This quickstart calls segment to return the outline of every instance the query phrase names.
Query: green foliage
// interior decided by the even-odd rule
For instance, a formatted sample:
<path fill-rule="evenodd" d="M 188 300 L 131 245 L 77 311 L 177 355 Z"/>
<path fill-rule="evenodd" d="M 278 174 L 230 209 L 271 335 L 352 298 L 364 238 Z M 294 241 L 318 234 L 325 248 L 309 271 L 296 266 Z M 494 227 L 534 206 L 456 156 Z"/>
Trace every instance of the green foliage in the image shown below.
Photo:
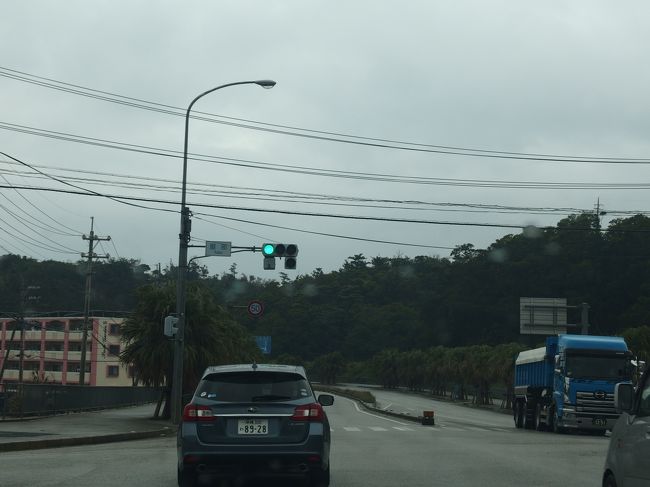
<path fill-rule="evenodd" d="M 511 404 L 514 364 L 517 354 L 526 348 L 522 345 L 513 343 L 494 346 L 482 345 L 454 348 L 436 347 L 425 350 L 398 351 L 394 349 L 383 350 L 366 363 L 372 370 L 371 375 L 375 376 L 383 387 L 388 388 L 405 387 L 413 391 L 428 390 L 434 395 L 463 400 L 468 399 L 468 391 L 472 391 L 472 402 L 477 405 L 493 404 L 492 389 L 494 384 L 498 384 L 506 393 L 502 405 L 509 408 Z"/>
<path fill-rule="evenodd" d="M 647 363 L 650 363 L 650 326 L 640 326 L 642 327 L 630 328 L 623 331 L 622 335 L 625 339 L 628 347 L 638 359 Z"/>
<path fill-rule="evenodd" d="M 311 369 L 322 384 L 336 384 L 337 378 L 345 368 L 345 362 L 343 356 L 340 352 L 334 352 L 320 356 L 311 364 Z"/>
<path fill-rule="evenodd" d="M 207 268 L 191 263 L 188 280 L 206 285 L 220 306 L 252 335 L 272 335 L 274 354 L 266 359 L 276 360 L 279 355 L 288 354 L 292 361 L 306 364 L 323 355 L 340 352 L 348 362 L 367 363 L 382 352 L 382 366 L 368 369 L 362 375 L 370 376 L 381 371 L 376 380 L 392 384 L 406 379 L 416 388 L 424 382 L 443 391 L 452 376 L 460 397 L 471 378 L 460 373 L 458 364 L 465 360 L 463 353 L 446 351 L 481 345 L 493 346 L 519 341 L 519 297 L 566 297 L 570 304 L 590 303 L 591 334 L 620 334 L 632 325 L 650 325 L 650 218 L 640 215 L 612 221 L 604 232 L 594 214 L 584 213 L 563 218 L 554 229 L 529 228 L 520 233 L 503 236 L 484 249 L 477 249 L 470 243 L 457 246 L 448 258 L 425 256 L 368 257 L 354 253 L 337 270 L 326 273 L 321 269 L 293 278 L 284 273 L 279 281 L 264 280 L 238 272 L 236 264 L 220 276 L 207 276 Z M 82 310 L 85 264 L 42 261 L 11 255 L 0 258 L 0 311 L 17 311 L 20 306 L 20 285 L 41 285 L 41 300 L 35 305 L 36 311 Z M 123 259 L 96 264 L 91 305 L 95 309 L 130 311 L 138 307 L 135 289 L 148 283 L 163 286 L 176 278 L 177 269 L 171 265 L 158 272 L 137 261 Z M 398 353 L 422 349 L 429 359 L 424 371 L 409 365 L 406 378 L 391 372 L 391 352 Z M 264 316 L 251 318 L 242 307 L 255 298 L 265 304 Z M 569 322 L 579 322 L 579 316 L 569 313 Z M 347 377 L 349 368 L 340 373 Z"/>
<path fill-rule="evenodd" d="M 184 337 L 184 377 L 183 384 L 184 392 L 193 392 L 206 366 L 233 363 L 259 361 L 261 354 L 250 335 L 222 311 L 205 285 L 199 281 L 188 284 L 186 310 L 187 318 Z M 128 318 L 122 328 L 122 337 L 125 347 L 119 358 L 124 362 L 133 366 L 136 378 L 144 384 L 152 386 L 171 385 L 173 362 L 173 341 L 163 335 L 162 331 L 164 317 L 173 312 L 175 305 L 175 286 L 172 281 L 162 285 L 147 285 L 137 291 L 137 304 L 135 312 Z"/>

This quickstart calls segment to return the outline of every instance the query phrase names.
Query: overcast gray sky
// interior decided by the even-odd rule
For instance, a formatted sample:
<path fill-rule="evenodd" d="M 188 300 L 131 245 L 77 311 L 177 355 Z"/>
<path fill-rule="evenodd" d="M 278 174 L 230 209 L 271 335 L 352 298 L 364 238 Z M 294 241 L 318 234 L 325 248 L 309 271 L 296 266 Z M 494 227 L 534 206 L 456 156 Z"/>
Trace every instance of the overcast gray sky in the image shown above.
<path fill-rule="evenodd" d="M 189 205 L 196 214 L 191 232 L 195 239 L 233 241 L 233 245 L 252 246 L 268 241 L 296 243 L 300 249 L 297 273 L 338 269 L 347 256 L 449 255 L 449 248 L 468 242 L 482 249 L 503 235 L 521 232 L 515 228 L 351 220 L 227 209 L 233 207 L 444 222 L 516 225 L 553 225 L 568 213 L 553 208 L 593 209 L 598 199 L 608 213 L 605 224 L 620 211 L 648 211 L 649 165 L 529 160 L 436 153 L 430 145 L 554 155 L 623 158 L 650 158 L 648 2 L 570 1 L 288 1 L 67 1 L 4 2 L 0 25 L 0 150 L 60 179 L 101 194 L 178 202 L 138 204 L 174 212 L 137 208 L 104 198 L 43 191 L 0 189 L 0 253 L 17 253 L 39 259 L 76 260 L 86 244 L 81 239 L 94 215 L 97 231 L 114 239 L 102 249 L 114 256 L 138 259 L 152 266 L 177 261 L 182 159 L 74 142 L 83 137 L 148 147 L 147 152 L 183 151 L 183 117 L 81 95 L 124 96 L 184 109 L 198 93 L 228 82 L 269 78 L 278 82 L 271 91 L 253 85 L 227 88 L 206 96 L 194 106 L 209 119 L 272 129 L 339 139 L 347 142 L 308 138 L 192 119 L 188 150 L 210 161 L 189 161 Z M 26 167 L 0 161 L 0 184 L 79 191 L 60 182 L 41 178 Z M 241 253 L 229 258 L 202 259 L 213 274 L 227 270 L 234 261 L 244 273 L 274 279 L 278 272 L 263 271 L 261 254 Z M 420 144 L 378 143 L 402 149 L 353 144 L 350 135 Z M 394 243 L 369 242 L 308 234 L 302 230 Z M 551 183 L 545 187 L 512 187 L 514 182 Z M 65 140 L 42 137 L 43 131 L 66 133 Z M 370 174 L 391 175 L 390 182 L 367 179 Z M 334 136 L 301 131 L 297 128 L 343 134 Z M 496 206 L 521 208 L 507 213 Z M 618 185 L 638 184 L 638 190 Z"/>

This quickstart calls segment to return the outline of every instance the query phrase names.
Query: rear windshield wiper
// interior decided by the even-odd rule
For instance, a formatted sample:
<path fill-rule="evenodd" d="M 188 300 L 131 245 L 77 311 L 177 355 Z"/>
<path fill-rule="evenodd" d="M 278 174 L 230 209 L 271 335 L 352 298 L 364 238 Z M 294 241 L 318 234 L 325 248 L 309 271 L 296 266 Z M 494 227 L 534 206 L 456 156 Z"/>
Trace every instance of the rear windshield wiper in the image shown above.
<path fill-rule="evenodd" d="M 289 396 L 275 395 L 262 395 L 258 396 L 254 396 L 251 400 L 254 402 L 265 401 L 288 400 L 292 398 Z"/>

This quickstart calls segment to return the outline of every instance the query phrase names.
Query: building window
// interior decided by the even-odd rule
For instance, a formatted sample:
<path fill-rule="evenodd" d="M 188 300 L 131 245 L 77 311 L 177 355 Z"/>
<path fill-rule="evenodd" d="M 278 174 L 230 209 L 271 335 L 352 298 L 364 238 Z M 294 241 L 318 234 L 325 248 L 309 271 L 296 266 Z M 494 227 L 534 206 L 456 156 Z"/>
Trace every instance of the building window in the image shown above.
<path fill-rule="evenodd" d="M 41 349 L 41 342 L 39 341 L 25 341 L 25 350 L 28 351 L 40 351 Z"/>
<path fill-rule="evenodd" d="M 118 377 L 119 375 L 119 366 L 114 365 L 110 365 L 108 366 L 107 367 L 107 377 Z"/>
<path fill-rule="evenodd" d="M 19 370 L 19 362 L 17 361 L 10 361 L 8 360 L 5 368 L 7 369 L 5 370 Z"/>
<path fill-rule="evenodd" d="M 48 351 L 63 351 L 64 349 L 64 343 L 60 341 L 46 341 L 45 344 L 45 350 Z"/>
<path fill-rule="evenodd" d="M 29 371 L 38 372 L 40 368 L 40 361 L 25 361 L 24 364 L 24 370 Z"/>
<path fill-rule="evenodd" d="M 45 362 L 44 365 L 44 369 L 45 371 L 54 372 L 61 372 L 62 370 L 62 363 L 58 362 Z"/>
<path fill-rule="evenodd" d="M 19 331 L 22 329 L 22 325 L 17 321 L 9 321 L 11 322 L 6 322 L 5 327 L 6 327 L 6 331 L 11 331 L 15 330 Z"/>
<path fill-rule="evenodd" d="M 109 334 L 112 335 L 120 335 L 120 325 L 116 323 L 111 323 L 109 326 Z"/>
<path fill-rule="evenodd" d="M 57 320 L 53 320 L 46 323 L 46 331 L 49 332 L 64 332 L 65 330 L 65 323 L 61 321 Z"/>
<path fill-rule="evenodd" d="M 83 331 L 83 327 L 84 321 L 82 320 L 70 320 L 69 324 L 69 328 L 70 332 L 81 332 Z"/>
<path fill-rule="evenodd" d="M 81 346 L 81 342 L 74 342 L 70 341 L 68 345 L 68 351 L 71 352 L 80 352 L 82 348 Z M 86 348 L 87 352 L 91 350 L 90 340 L 87 344 Z"/>
<path fill-rule="evenodd" d="M 119 356 L 120 352 L 120 345 L 108 345 L 108 351 L 109 355 L 115 356 Z"/>

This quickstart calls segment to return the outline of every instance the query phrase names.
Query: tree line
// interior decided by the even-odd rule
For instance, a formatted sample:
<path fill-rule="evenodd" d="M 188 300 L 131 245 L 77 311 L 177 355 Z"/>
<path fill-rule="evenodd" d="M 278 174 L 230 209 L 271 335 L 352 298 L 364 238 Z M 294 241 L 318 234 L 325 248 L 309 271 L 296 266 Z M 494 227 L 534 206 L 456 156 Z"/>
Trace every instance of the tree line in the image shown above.
<path fill-rule="evenodd" d="M 276 281 L 238 273 L 236 263 L 222 275 L 209 275 L 206 268 L 192 263 L 189 274 L 190 290 L 187 298 L 212 303 L 201 309 L 217 317 L 213 321 L 218 330 L 227 329 L 249 341 L 252 335 L 271 335 L 274 353 L 265 359 L 291 358 L 296 363 L 333 363 L 328 374 L 340 375 L 341 363 L 346 374 L 356 363 L 358 375 L 384 369 L 378 357 L 399 357 L 399 383 L 408 387 L 425 381 L 430 389 L 440 390 L 442 382 L 472 385 L 480 383 L 472 370 L 491 370 L 485 381 L 502 381 L 494 365 L 508 343 L 530 348 L 537 345 L 535 339 L 519 335 L 519 297 L 565 297 L 570 304 L 589 303 L 592 334 L 614 335 L 650 324 L 650 218 L 640 215 L 613 220 L 603 229 L 598 215 L 583 213 L 568 216 L 549 228 L 534 228 L 502 237 L 483 250 L 466 243 L 455 248 L 449 257 L 425 256 L 368 257 L 354 253 L 337 269 L 327 273 L 320 269 L 291 278 L 285 273 Z M 96 263 L 94 269 L 92 305 L 93 309 L 128 312 L 156 333 L 163 327 L 158 320 L 164 300 L 166 312 L 174 311 L 174 300 L 159 293 L 173 293 L 176 270 L 172 265 L 158 270 L 131 258 Z M 0 312 L 21 309 L 21 286 L 40 285 L 40 300 L 28 304 L 34 312 L 82 310 L 86 267 L 84 262 L 67 263 L 7 255 L 0 258 Z M 196 362 L 243 359 L 237 352 L 238 340 L 227 341 L 226 349 L 217 347 L 220 356 L 196 355 Z M 264 302 L 265 312 L 261 318 L 251 318 L 238 307 L 254 299 Z M 645 333 L 632 331 L 628 339 L 640 350 L 649 350 Z M 424 362 L 416 374 L 403 364 Z M 465 363 L 462 373 L 451 369 L 451 363 Z M 434 381 L 433 370 L 442 371 L 439 384 Z M 578 322 L 579 316 L 569 314 L 569 321 Z"/>

